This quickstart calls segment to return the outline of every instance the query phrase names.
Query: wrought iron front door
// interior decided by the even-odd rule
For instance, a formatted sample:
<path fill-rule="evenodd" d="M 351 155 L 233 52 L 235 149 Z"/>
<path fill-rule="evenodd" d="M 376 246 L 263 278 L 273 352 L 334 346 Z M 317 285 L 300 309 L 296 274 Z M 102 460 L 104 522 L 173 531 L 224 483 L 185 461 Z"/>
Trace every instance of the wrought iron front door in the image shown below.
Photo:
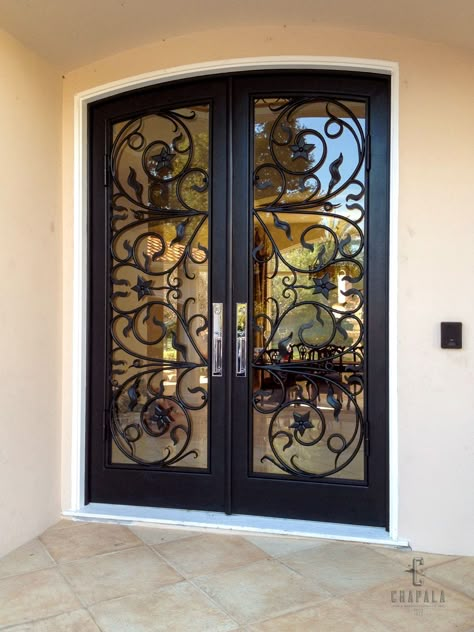
<path fill-rule="evenodd" d="M 387 526 L 387 329 L 389 84 L 385 77 L 313 73 L 239 75 L 157 88 L 108 100 L 91 107 L 90 366 L 88 493 L 92 501 L 190 508 Z"/>
<path fill-rule="evenodd" d="M 226 278 L 221 273 L 226 267 L 226 86 L 220 81 L 206 81 L 133 93 L 96 104 L 90 109 L 91 170 L 90 254 L 89 437 L 88 500 L 99 502 L 224 510 L 224 444 L 225 394 L 220 386 L 224 378 L 213 377 L 209 361 L 211 305 L 226 302 Z M 216 164 L 223 175 L 216 175 Z"/>

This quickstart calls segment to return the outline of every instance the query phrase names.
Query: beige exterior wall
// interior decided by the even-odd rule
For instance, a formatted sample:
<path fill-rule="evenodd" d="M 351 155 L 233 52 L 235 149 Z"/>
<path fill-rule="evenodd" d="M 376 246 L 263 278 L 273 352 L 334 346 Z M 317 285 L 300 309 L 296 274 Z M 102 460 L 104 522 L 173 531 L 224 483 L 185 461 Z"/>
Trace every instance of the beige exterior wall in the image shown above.
<path fill-rule="evenodd" d="M 0 158 L 1 274 L 0 344 L 2 357 L 1 374 L 2 402 L 0 420 L 0 556 L 35 536 L 58 519 L 60 512 L 60 476 L 61 296 L 61 180 L 61 77 L 58 73 L 8 35 L 0 31 L 0 81 L 2 88 L 0 100 Z"/>
<path fill-rule="evenodd" d="M 73 97 L 78 92 L 116 80 L 154 70 L 207 61 L 258 56 L 312 55 L 366 58 L 395 61 L 400 63 L 400 166 L 399 249 L 392 253 L 398 268 L 398 366 L 391 367 L 398 378 L 399 486 L 399 534 L 418 550 L 474 554 L 473 449 L 474 329 L 470 321 L 474 306 L 473 265 L 474 224 L 472 220 L 474 159 L 474 54 L 395 36 L 311 28 L 283 28 L 227 30 L 172 39 L 123 53 L 69 73 L 64 80 L 63 107 L 63 429 L 62 503 L 65 510 L 70 506 L 70 486 L 73 287 Z M 464 321 L 464 350 L 444 351 L 439 348 L 439 321 L 458 320 Z M 18 281 L 30 281 L 25 269 L 25 274 L 18 275 Z M 22 293 L 11 277 L 12 292 Z M 34 419 L 44 419 L 39 410 L 34 409 Z M 51 327 L 51 308 L 44 326 Z M 19 388 L 15 382 L 8 395 Z M 46 380 L 48 389 L 55 387 Z"/>

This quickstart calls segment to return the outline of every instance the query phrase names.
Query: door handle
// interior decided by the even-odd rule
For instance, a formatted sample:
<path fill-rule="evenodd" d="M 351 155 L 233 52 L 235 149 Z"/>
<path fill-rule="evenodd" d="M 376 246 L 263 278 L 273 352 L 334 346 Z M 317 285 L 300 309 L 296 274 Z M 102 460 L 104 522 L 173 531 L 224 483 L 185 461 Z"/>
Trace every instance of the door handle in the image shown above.
<path fill-rule="evenodd" d="M 247 307 L 247 303 L 236 303 L 236 376 L 241 377 L 246 377 L 247 371 L 247 315 L 248 311 Z"/>
<path fill-rule="evenodd" d="M 223 357 L 223 303 L 213 303 L 212 306 L 212 377 L 221 377 L 223 373 L 223 365 L 222 361 Z"/>

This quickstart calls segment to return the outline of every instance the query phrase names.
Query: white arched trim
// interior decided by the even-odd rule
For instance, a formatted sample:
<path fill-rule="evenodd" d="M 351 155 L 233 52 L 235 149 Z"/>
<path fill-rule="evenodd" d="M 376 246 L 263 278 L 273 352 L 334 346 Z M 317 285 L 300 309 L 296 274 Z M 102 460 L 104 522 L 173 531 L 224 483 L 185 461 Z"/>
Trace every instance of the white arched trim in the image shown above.
<path fill-rule="evenodd" d="M 200 63 L 159 70 L 111 82 L 77 94 L 74 103 L 74 227 L 73 310 L 72 409 L 70 413 L 72 435 L 71 442 L 71 453 L 64 455 L 71 465 L 70 507 L 64 509 L 65 515 L 85 518 L 128 522 L 132 520 L 151 522 L 298 534 L 329 538 L 406 545 L 406 541 L 400 541 L 398 533 L 399 480 L 397 363 L 398 207 L 399 176 L 398 149 L 399 95 L 399 64 L 391 61 L 340 57 L 305 56 L 269 56 L 265 57 L 233 59 Z M 230 516 L 215 513 L 104 505 L 89 505 L 84 508 L 86 383 L 87 295 L 87 108 L 89 103 L 130 90 L 175 80 L 235 72 L 278 69 L 334 70 L 383 74 L 391 76 L 391 143 L 390 198 L 389 339 L 389 468 L 390 494 L 390 531 L 388 535 L 384 529 L 293 520 L 244 516 Z"/>

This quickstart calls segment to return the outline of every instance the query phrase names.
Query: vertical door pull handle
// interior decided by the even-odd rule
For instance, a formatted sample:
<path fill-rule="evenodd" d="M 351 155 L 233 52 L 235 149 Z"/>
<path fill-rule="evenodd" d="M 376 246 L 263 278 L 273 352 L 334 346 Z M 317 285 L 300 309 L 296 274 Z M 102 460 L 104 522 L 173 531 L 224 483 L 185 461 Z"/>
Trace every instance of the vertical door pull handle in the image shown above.
<path fill-rule="evenodd" d="M 246 377 L 247 371 L 247 316 L 248 312 L 247 303 L 237 303 L 236 306 L 236 376 L 241 377 Z"/>
<path fill-rule="evenodd" d="M 223 303 L 213 303 L 212 306 L 212 377 L 221 377 L 223 374 Z"/>

